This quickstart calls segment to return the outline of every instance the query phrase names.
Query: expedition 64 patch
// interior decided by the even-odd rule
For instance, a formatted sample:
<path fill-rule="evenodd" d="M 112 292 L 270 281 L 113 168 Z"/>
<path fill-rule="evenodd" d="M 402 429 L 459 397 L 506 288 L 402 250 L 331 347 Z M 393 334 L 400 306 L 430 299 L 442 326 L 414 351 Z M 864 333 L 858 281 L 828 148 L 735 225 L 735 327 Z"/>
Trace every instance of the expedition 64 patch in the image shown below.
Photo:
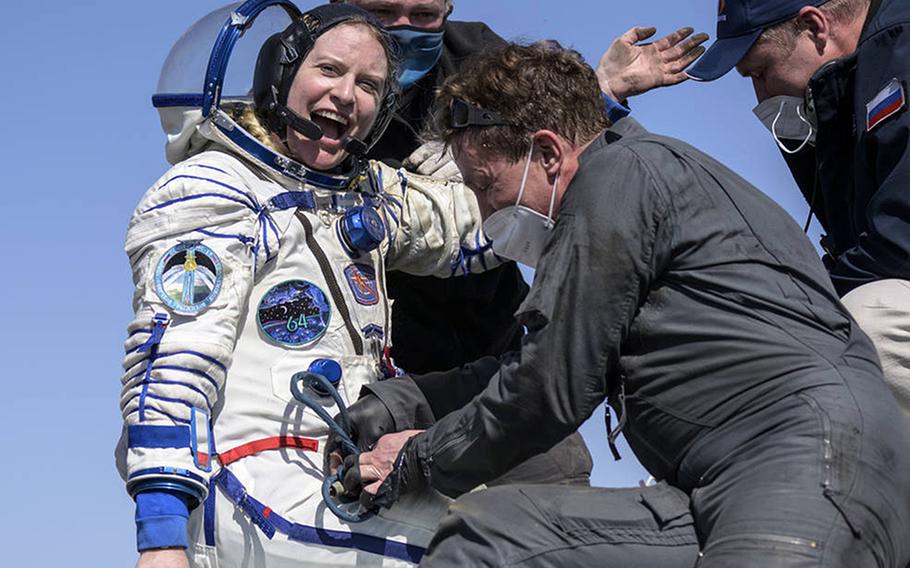
<path fill-rule="evenodd" d="M 175 313 L 183 315 L 197 315 L 211 305 L 220 293 L 223 281 L 223 270 L 221 261 L 214 251 L 196 241 L 180 243 L 168 250 L 158 262 L 154 277 L 155 294 Z"/>
<path fill-rule="evenodd" d="M 257 319 L 260 329 L 271 339 L 277 343 L 289 346 L 302 346 L 317 340 L 326 332 L 331 316 L 331 307 L 325 293 L 313 283 L 303 280 L 289 280 L 273 287 L 262 297 L 257 310 Z"/>

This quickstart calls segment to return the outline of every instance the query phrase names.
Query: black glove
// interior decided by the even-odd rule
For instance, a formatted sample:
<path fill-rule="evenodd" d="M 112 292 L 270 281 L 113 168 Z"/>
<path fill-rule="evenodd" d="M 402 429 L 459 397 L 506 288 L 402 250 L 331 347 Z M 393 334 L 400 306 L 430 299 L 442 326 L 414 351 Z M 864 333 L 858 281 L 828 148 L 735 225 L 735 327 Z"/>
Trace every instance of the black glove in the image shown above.
<path fill-rule="evenodd" d="M 413 438 L 404 445 L 395 462 L 393 470 L 380 486 L 375 496 L 363 491 L 363 484 L 359 464 L 359 456 L 347 456 L 344 461 L 344 475 L 343 484 L 348 495 L 359 495 L 360 502 L 367 509 L 389 508 L 399 499 L 401 495 L 426 488 L 428 475 L 421 469 L 417 455 L 415 442 Z"/>
<path fill-rule="evenodd" d="M 395 424 L 391 413 L 378 397 L 368 393 L 348 408 L 351 430 L 350 434 L 353 442 L 363 451 L 369 450 L 379 438 L 388 433 L 395 431 Z M 334 451 L 344 458 L 345 453 L 340 440 L 334 431 L 330 431 L 324 451 L 324 469 L 327 476 L 330 472 L 330 456 Z M 333 418 L 338 424 L 342 424 L 340 413 Z"/>

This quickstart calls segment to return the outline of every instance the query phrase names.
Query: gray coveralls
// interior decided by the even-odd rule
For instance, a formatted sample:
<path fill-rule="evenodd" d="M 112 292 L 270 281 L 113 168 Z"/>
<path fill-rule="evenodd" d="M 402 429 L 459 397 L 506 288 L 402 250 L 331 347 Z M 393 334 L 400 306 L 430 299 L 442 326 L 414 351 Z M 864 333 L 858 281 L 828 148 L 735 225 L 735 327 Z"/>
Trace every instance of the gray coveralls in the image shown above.
<path fill-rule="evenodd" d="M 648 133 L 632 119 L 624 119 L 582 153 L 578 173 L 566 191 L 554 232 L 539 265 L 532 291 L 517 315 L 529 330 L 519 357 L 503 361 L 487 384 L 403 448 L 399 470 L 411 473 L 404 489 L 423 481 L 451 496 L 460 495 L 572 433 L 607 396 L 620 418 L 628 441 L 643 465 L 662 482 L 655 487 L 615 490 L 542 485 L 499 487 L 462 496 L 453 504 L 424 559 L 423 566 L 797 567 L 820 566 L 907 568 L 910 557 L 910 431 L 885 383 L 872 345 L 840 303 L 818 256 L 793 220 L 769 198 L 711 158 L 682 142 Z M 447 390 L 437 384 L 420 388 L 433 405 Z"/>

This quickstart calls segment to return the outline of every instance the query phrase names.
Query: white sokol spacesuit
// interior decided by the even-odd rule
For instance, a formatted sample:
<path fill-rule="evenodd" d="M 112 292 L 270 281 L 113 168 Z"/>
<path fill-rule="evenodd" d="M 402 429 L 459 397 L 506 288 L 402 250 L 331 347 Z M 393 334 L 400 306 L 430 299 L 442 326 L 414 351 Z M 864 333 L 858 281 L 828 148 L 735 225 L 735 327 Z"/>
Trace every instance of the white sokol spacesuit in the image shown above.
<path fill-rule="evenodd" d="M 442 496 L 427 492 L 358 524 L 343 522 L 328 510 L 321 494 L 327 424 L 292 396 L 291 377 L 304 370 L 319 373 L 331 380 L 346 403 L 357 400 L 361 387 L 395 373 L 387 354 L 391 305 L 384 289 L 385 268 L 444 278 L 494 261 L 482 235 L 476 200 L 466 187 L 411 174 L 377 163 L 362 165 L 353 175 L 320 175 L 258 144 L 215 103 L 206 115 L 184 91 L 160 94 L 155 101 L 169 135 L 168 158 L 174 165 L 142 198 L 130 221 L 126 247 L 135 276 L 134 318 L 128 329 L 121 404 L 125 425 L 117 459 L 131 493 L 159 490 L 184 492 L 200 503 L 190 515 L 188 555 L 192 565 L 210 567 L 246 566 L 409 565 L 418 561 L 448 503 Z M 201 20 L 194 29 L 225 25 L 218 38 L 250 24 L 269 1 L 252 1 L 220 10 Z M 259 34 L 281 29 L 297 9 L 284 2 L 276 19 Z M 193 27 L 170 55 L 186 65 L 184 44 Z M 331 398 L 313 392 L 331 415 L 337 413 Z"/>

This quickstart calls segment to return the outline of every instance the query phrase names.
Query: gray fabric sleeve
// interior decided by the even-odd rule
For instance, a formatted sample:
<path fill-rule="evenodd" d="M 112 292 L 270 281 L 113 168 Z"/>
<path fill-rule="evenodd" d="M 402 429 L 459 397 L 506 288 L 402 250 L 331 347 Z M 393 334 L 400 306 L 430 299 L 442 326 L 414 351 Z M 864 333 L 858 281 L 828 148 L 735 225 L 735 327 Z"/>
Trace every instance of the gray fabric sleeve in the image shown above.
<path fill-rule="evenodd" d="M 423 393 L 411 377 L 406 375 L 401 377 L 375 383 L 362 387 L 360 395 L 361 397 L 371 394 L 379 398 L 392 415 L 395 425 L 395 430 L 400 431 L 412 429 L 426 429 L 433 425 L 436 421 L 429 403 Z"/>
<path fill-rule="evenodd" d="M 406 447 L 408 460 L 417 460 L 428 483 L 445 494 L 455 496 L 496 477 L 532 455 L 546 450 L 578 428 L 616 384 L 621 344 L 653 281 L 667 263 L 672 240 L 666 200 L 645 163 L 637 154 L 617 143 L 586 156 L 562 203 L 557 225 L 541 260 L 531 293 L 519 311 L 518 318 L 529 329 L 519 359 L 503 364 L 484 390 L 468 404 L 443 418 Z"/>

